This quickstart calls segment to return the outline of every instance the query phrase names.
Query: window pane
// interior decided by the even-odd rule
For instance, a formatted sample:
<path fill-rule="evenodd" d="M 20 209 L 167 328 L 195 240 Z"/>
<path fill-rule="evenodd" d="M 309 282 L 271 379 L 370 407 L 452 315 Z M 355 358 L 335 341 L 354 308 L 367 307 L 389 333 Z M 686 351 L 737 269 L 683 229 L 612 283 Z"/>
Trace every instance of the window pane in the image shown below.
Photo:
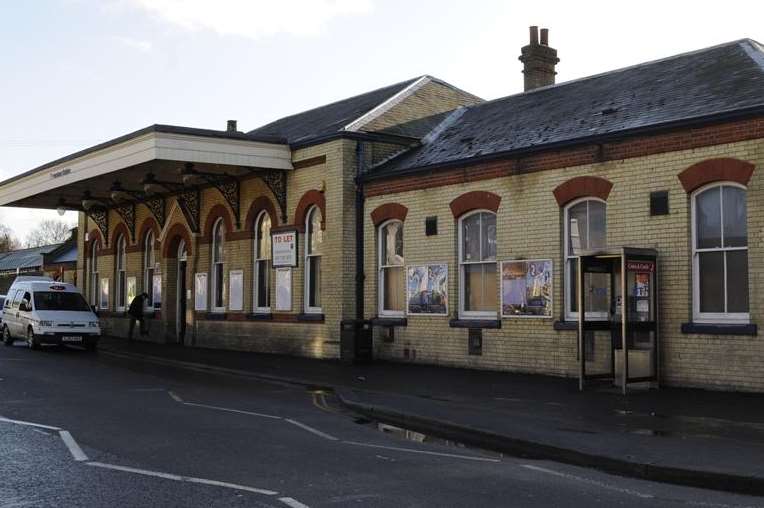
<path fill-rule="evenodd" d="M 221 221 L 214 227 L 213 238 L 213 262 L 218 262 L 223 260 L 223 226 Z"/>
<path fill-rule="evenodd" d="M 601 202 L 592 200 L 588 202 L 588 249 L 600 249 L 606 247 L 606 204 Z"/>
<path fill-rule="evenodd" d="M 496 218 L 495 214 L 483 213 L 481 214 L 482 220 L 482 256 L 481 260 L 486 261 L 495 260 L 496 256 Z"/>
<path fill-rule="evenodd" d="M 215 284 L 214 307 L 223 307 L 223 291 L 224 287 L 223 272 L 223 264 L 218 262 L 215 266 Z"/>
<path fill-rule="evenodd" d="M 153 278 L 154 272 L 153 268 L 146 271 L 146 287 L 145 291 L 148 296 L 145 303 L 147 307 L 153 307 Z"/>
<path fill-rule="evenodd" d="M 568 209 L 568 232 L 569 236 L 568 243 L 568 255 L 578 255 L 579 251 L 588 249 L 587 236 L 587 202 L 582 202 Z"/>
<path fill-rule="evenodd" d="M 383 277 L 384 293 L 383 309 L 390 311 L 404 311 L 404 302 L 403 267 L 395 267 L 393 268 L 387 268 L 383 269 Z"/>
<path fill-rule="evenodd" d="M 308 254 L 322 254 L 323 236 L 323 232 L 321 228 L 321 216 L 320 211 L 316 208 L 314 208 L 309 219 L 308 230 L 308 234 L 309 238 L 308 243 Z"/>
<path fill-rule="evenodd" d="M 724 252 L 703 252 L 698 254 L 699 258 L 699 291 L 700 303 L 699 301 L 700 312 L 709 312 L 720 313 L 724 312 Z"/>
<path fill-rule="evenodd" d="M 570 304 L 570 311 L 574 313 L 578 311 L 577 290 L 577 272 L 578 266 L 577 259 L 568 259 L 569 281 L 569 289 L 568 296 Z"/>
<path fill-rule="evenodd" d="M 724 241 L 724 247 L 739 247 L 747 245 L 747 215 L 746 192 L 742 189 L 736 187 L 724 186 L 723 193 Z"/>
<path fill-rule="evenodd" d="M 696 208 L 695 206 L 696 220 L 697 248 L 712 248 L 721 246 L 721 187 L 716 187 L 703 192 L 696 196 Z"/>
<path fill-rule="evenodd" d="M 726 252 L 727 271 L 727 312 L 734 313 L 745 313 L 749 312 L 748 292 L 749 288 L 748 283 L 748 252 L 744 250 L 738 251 L 730 251 Z"/>
<path fill-rule="evenodd" d="M 474 214 L 462 220 L 462 261 L 480 261 L 480 214 Z"/>
<path fill-rule="evenodd" d="M 497 308 L 497 296 L 498 290 L 497 286 L 496 263 L 480 264 L 464 265 L 464 311 L 484 311 L 495 312 Z"/>
<path fill-rule="evenodd" d="M 397 222 L 386 225 L 383 229 L 381 237 L 382 245 L 383 265 L 390 266 L 398 266 L 403 265 L 404 261 L 403 254 L 403 231 L 402 224 Z"/>
<path fill-rule="evenodd" d="M 260 259 L 271 259 L 271 221 L 269 216 L 265 215 L 261 219 L 258 231 L 258 244 L 257 257 Z"/>
<path fill-rule="evenodd" d="M 309 257 L 309 268 L 310 272 L 309 277 L 310 281 L 309 290 L 309 307 L 321 307 L 321 258 L 318 256 Z"/>
<path fill-rule="evenodd" d="M 608 291 L 610 280 L 610 275 L 601 273 L 585 273 L 585 288 L 587 288 L 586 299 L 586 312 L 609 313 L 609 300 L 610 296 Z"/>
<path fill-rule="evenodd" d="M 269 281 L 268 260 L 261 260 L 257 262 L 257 288 L 256 307 L 264 308 L 269 306 Z"/>
<path fill-rule="evenodd" d="M 125 277 L 126 275 L 124 271 L 120 271 L 118 274 L 119 293 L 118 294 L 118 307 L 125 307 Z"/>

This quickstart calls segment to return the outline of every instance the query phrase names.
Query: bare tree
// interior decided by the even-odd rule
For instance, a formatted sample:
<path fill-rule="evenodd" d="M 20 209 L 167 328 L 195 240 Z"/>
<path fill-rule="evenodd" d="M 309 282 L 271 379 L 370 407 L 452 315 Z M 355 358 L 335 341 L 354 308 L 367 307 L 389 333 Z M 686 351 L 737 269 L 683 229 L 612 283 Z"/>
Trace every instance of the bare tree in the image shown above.
<path fill-rule="evenodd" d="M 12 230 L 8 226 L 4 224 L 0 224 L 0 252 L 6 252 L 17 249 L 21 247 L 19 240 L 15 236 Z"/>
<path fill-rule="evenodd" d="M 26 247 L 36 247 L 65 242 L 70 236 L 70 231 L 73 226 L 61 220 L 49 219 L 45 219 L 40 222 L 38 226 L 27 235 L 25 243 Z"/>

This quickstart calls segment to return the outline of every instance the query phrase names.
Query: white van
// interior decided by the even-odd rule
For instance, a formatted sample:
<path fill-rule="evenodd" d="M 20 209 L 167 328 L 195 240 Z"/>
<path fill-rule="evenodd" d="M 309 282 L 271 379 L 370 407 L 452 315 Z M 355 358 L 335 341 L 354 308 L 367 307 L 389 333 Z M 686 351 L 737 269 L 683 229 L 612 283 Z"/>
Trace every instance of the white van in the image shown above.
<path fill-rule="evenodd" d="M 2 316 L 2 336 L 6 345 L 12 345 L 15 339 L 25 340 L 31 349 L 37 349 L 43 345 L 54 345 L 71 344 L 83 346 L 89 350 L 95 350 L 101 333 L 98 319 L 77 288 L 73 284 L 56 282 L 48 277 L 18 276 L 9 289 L 4 302 Z"/>

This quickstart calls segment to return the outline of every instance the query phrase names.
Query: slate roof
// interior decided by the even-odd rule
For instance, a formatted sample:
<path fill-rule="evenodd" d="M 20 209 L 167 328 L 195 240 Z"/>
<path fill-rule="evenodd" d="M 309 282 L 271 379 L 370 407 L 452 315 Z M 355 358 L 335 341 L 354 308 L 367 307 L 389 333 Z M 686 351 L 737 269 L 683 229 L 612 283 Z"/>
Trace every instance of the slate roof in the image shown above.
<path fill-rule="evenodd" d="M 419 76 L 415 78 L 388 86 L 293 115 L 285 117 L 248 132 L 247 135 L 266 136 L 274 136 L 286 138 L 289 144 L 294 144 L 304 142 L 314 138 L 319 138 L 340 132 L 348 124 L 362 116 L 414 83 L 423 77 Z"/>
<path fill-rule="evenodd" d="M 444 120 L 419 147 L 413 148 L 377 166 L 365 178 L 372 179 L 419 170 L 463 163 L 476 158 L 507 155 L 554 147 L 616 135 L 621 135 L 743 112 L 764 114 L 764 46 L 749 38 L 564 83 L 553 85 L 460 109 Z"/>
<path fill-rule="evenodd" d="M 23 249 L 0 253 L 0 272 L 14 271 L 18 268 L 22 269 L 31 268 L 42 267 L 43 263 L 43 255 L 53 251 L 63 244 L 54 244 L 45 246 L 32 248 Z"/>

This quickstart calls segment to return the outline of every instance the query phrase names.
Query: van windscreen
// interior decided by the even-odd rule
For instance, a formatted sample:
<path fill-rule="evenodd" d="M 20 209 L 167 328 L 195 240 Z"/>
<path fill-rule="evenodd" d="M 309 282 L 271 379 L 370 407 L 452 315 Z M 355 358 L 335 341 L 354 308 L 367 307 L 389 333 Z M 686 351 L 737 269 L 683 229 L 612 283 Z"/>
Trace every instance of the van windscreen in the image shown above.
<path fill-rule="evenodd" d="M 34 301 L 35 309 L 39 311 L 49 310 L 52 311 L 91 311 L 90 307 L 81 295 L 75 292 L 34 292 Z"/>

